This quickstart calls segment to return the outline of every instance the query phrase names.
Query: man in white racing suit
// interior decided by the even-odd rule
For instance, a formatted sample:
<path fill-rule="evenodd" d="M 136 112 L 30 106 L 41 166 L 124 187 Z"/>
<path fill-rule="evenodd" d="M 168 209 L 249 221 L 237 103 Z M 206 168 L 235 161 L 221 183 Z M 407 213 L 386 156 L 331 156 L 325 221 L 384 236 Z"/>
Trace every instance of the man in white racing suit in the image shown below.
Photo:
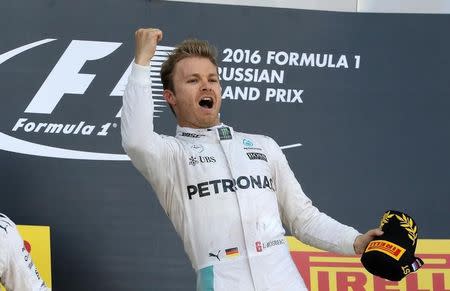
<path fill-rule="evenodd" d="M 29 253 L 24 244 L 24 242 L 18 231 L 14 222 L 5 215 L 0 212 L 0 279 L 3 286 L 9 291 L 45 291 L 49 290 L 40 276 L 33 262 Z"/>
<path fill-rule="evenodd" d="M 206 42 L 195 40 L 184 41 L 162 65 L 161 76 L 163 87 L 163 96 L 175 114 L 178 125 L 175 137 L 160 135 L 154 132 L 153 119 L 153 105 L 149 63 L 162 36 L 161 30 L 149 28 L 136 31 L 135 62 L 124 94 L 121 126 L 123 147 L 140 173 L 150 182 L 162 206 L 183 242 L 185 250 L 197 274 L 197 290 L 229 291 L 234 290 L 249 291 L 253 290 L 290 291 L 307 289 L 291 257 L 284 235 L 283 223 L 295 237 L 305 243 L 324 250 L 350 255 L 361 254 L 370 240 L 382 232 L 377 228 L 362 235 L 354 229 L 340 223 L 319 211 L 305 194 L 290 168 L 284 155 L 274 140 L 265 136 L 241 133 L 220 122 L 221 91 L 216 60 L 211 48 Z"/>

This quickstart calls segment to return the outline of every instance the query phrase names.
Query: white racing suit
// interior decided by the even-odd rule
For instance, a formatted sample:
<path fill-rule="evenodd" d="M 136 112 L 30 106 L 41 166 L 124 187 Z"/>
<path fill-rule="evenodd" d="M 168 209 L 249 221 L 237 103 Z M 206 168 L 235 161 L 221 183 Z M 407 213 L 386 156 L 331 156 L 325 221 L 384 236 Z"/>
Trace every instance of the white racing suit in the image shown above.
<path fill-rule="evenodd" d="M 36 267 L 32 261 L 31 257 L 24 244 L 24 242 L 17 229 L 15 224 L 5 215 L 0 213 L 0 274 L 1 282 L 7 291 L 46 291 L 48 290 L 43 280 L 41 279 Z"/>
<path fill-rule="evenodd" d="M 354 254 L 353 243 L 359 233 L 354 229 L 339 223 L 316 209 L 305 194 L 290 168 L 284 155 L 274 140 L 265 136 L 240 133 L 223 124 L 209 129 L 195 129 L 178 127 L 175 137 L 160 135 L 154 132 L 153 119 L 153 100 L 151 94 L 150 68 L 134 64 L 123 98 L 122 121 L 122 143 L 133 164 L 151 184 L 160 202 L 184 244 L 184 248 L 197 274 L 197 290 L 225 291 L 236 290 L 249 291 L 253 290 L 290 291 L 307 290 L 291 257 L 284 235 L 282 221 L 295 237 L 308 244 L 326 250 L 343 254 Z"/>

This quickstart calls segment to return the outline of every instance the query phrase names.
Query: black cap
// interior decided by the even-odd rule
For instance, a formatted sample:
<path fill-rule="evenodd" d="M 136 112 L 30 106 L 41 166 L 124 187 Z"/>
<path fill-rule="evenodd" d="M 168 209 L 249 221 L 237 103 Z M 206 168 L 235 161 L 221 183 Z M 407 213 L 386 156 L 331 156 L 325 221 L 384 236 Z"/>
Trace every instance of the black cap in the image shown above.
<path fill-rule="evenodd" d="M 361 261 L 363 265 L 371 274 L 393 281 L 400 281 L 408 274 L 416 271 L 423 265 L 423 261 L 419 258 L 415 257 L 415 251 L 417 243 L 418 233 L 418 228 L 414 220 L 406 214 L 395 210 L 390 210 L 385 212 L 381 220 L 380 227 L 384 234 L 376 238 L 369 243 L 361 257 Z"/>

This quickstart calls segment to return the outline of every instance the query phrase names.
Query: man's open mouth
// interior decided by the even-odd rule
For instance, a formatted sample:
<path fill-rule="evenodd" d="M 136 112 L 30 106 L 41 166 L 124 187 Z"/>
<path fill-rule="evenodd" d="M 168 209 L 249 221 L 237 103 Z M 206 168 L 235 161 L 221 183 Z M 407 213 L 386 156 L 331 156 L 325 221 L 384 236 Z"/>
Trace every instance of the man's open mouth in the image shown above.
<path fill-rule="evenodd" d="M 200 101 L 199 100 L 199 105 L 204 108 L 211 109 L 213 106 L 213 99 L 210 97 L 202 97 Z"/>

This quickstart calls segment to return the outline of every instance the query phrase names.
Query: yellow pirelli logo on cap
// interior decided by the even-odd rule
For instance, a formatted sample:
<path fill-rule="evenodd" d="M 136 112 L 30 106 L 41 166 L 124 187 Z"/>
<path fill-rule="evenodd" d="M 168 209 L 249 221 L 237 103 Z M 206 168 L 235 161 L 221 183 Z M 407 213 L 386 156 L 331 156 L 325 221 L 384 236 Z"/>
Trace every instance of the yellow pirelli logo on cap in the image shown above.
<path fill-rule="evenodd" d="M 405 249 L 395 243 L 383 240 L 373 240 L 375 241 L 371 241 L 367 247 L 365 252 L 376 251 L 382 252 L 383 253 L 389 256 L 398 261 L 402 256 L 405 252 Z"/>

